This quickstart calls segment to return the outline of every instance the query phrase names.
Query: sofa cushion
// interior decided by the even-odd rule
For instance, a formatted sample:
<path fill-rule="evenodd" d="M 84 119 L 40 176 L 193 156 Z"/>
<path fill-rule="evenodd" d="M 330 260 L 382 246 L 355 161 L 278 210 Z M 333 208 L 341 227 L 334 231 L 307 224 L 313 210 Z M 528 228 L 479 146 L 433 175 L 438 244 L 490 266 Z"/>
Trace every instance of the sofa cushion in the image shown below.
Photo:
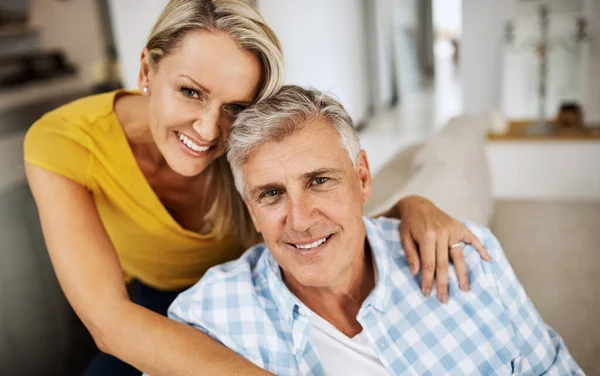
<path fill-rule="evenodd" d="M 484 226 L 489 226 L 493 210 L 490 177 L 485 146 L 485 124 L 481 118 L 470 116 L 459 116 L 451 119 L 444 128 L 424 143 L 422 148 L 416 153 L 412 163 L 412 170 L 414 177 L 411 181 L 412 185 L 407 187 L 412 193 L 422 189 L 423 195 L 454 217 L 463 220 L 468 220 Z M 431 179 L 428 184 L 436 187 L 425 187 L 426 179 Z"/>
<path fill-rule="evenodd" d="M 421 144 L 417 143 L 409 146 L 403 149 L 381 168 L 377 174 L 373 176 L 373 184 L 371 196 L 364 206 L 364 210 L 367 215 L 374 216 L 382 213 L 391 207 L 395 202 L 389 203 L 410 180 L 411 176 L 412 163 L 415 152 L 420 149 Z"/>
<path fill-rule="evenodd" d="M 472 161 L 485 155 L 484 148 L 484 125 L 479 118 L 471 116 L 459 116 L 453 118 L 438 132 L 425 141 L 419 151 L 415 153 L 411 167 L 413 173 L 424 166 L 435 161 L 440 163 L 451 164 L 453 169 L 467 170 L 474 167 Z"/>
<path fill-rule="evenodd" d="M 454 218 L 471 221 L 484 226 L 489 226 L 493 204 L 491 194 L 488 168 L 483 135 L 483 123 L 476 117 L 460 116 L 452 119 L 442 130 L 428 139 L 415 151 L 410 164 L 410 171 L 403 170 L 403 172 L 410 175 L 402 187 L 396 186 L 390 188 L 388 182 L 398 180 L 393 174 L 397 171 L 393 166 L 401 162 L 406 163 L 406 156 L 401 161 L 395 158 L 386 165 L 374 179 L 374 193 L 382 194 L 376 191 L 378 183 L 387 187 L 388 194 L 384 199 L 376 197 L 377 204 L 368 206 L 368 214 L 372 215 L 385 211 L 401 198 L 410 195 L 419 195 L 427 198 Z"/>

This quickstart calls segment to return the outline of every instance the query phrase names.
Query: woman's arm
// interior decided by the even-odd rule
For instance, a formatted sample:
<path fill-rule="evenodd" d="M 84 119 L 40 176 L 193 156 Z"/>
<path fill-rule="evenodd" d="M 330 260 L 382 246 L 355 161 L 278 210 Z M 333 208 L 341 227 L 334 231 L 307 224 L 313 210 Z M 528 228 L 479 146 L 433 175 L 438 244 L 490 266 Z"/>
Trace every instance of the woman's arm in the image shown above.
<path fill-rule="evenodd" d="M 438 300 L 446 303 L 448 299 L 448 263 L 449 257 L 454 264 L 460 287 L 464 291 L 468 291 L 470 287 L 462 247 L 450 248 L 451 245 L 461 242 L 471 244 L 479 253 L 484 260 L 490 261 L 491 259 L 488 253 L 476 236 L 458 221 L 449 216 L 434 205 L 431 201 L 419 196 L 409 196 L 400 200 L 397 204 L 381 215 L 388 217 L 401 219 L 400 234 L 404 250 L 413 275 L 422 270 L 422 280 L 421 285 L 423 293 L 427 296 L 431 293 L 435 273 Z"/>
<path fill-rule="evenodd" d="M 30 164 L 26 164 L 27 177 L 39 211 L 43 232 L 52 263 L 64 293 L 72 306 L 92 335 L 97 345 L 102 351 L 113 355 L 141 370 L 152 375 L 209 375 L 224 374 L 247 375 L 263 375 L 267 373 L 198 330 L 171 320 L 135 304 L 129 300 L 116 252 L 102 224 L 91 194 L 86 188 L 71 180 Z"/>

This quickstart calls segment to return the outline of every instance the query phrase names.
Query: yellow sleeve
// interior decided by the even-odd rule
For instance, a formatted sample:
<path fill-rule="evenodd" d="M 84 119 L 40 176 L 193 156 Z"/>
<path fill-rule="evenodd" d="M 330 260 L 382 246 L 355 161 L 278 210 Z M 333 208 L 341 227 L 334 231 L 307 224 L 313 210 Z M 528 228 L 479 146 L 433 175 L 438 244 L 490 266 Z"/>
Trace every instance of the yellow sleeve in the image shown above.
<path fill-rule="evenodd" d="M 24 143 L 24 157 L 26 162 L 66 177 L 78 183 L 90 188 L 89 175 L 91 156 L 89 146 L 89 136 L 82 125 L 72 123 L 61 117 L 49 113 L 33 124 L 27 132 Z"/>

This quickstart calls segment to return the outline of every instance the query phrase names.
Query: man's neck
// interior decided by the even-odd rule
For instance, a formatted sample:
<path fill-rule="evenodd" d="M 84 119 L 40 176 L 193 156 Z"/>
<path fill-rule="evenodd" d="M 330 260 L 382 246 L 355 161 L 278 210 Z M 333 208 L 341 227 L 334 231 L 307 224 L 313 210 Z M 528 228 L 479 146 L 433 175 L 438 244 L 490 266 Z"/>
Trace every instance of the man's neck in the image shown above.
<path fill-rule="evenodd" d="M 375 278 L 373 265 L 374 261 L 367 241 L 365 241 L 364 251 L 361 253 L 361 257 L 352 264 L 341 280 L 327 287 L 317 287 L 305 286 L 290 278 L 284 276 L 284 280 L 289 289 L 308 307 L 314 312 L 334 326 L 348 337 L 352 337 L 361 332 L 362 328 L 356 318 L 362 304 L 374 288 L 375 284 Z"/>

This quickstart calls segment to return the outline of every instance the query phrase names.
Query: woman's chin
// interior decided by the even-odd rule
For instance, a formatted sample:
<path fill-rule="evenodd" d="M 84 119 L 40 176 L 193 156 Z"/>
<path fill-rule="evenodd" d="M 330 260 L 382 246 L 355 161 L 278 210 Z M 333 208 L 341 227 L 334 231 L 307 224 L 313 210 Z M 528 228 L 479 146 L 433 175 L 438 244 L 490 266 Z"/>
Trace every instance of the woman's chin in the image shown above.
<path fill-rule="evenodd" d="M 205 171 L 211 163 L 212 163 L 220 156 L 224 153 L 220 152 L 219 148 L 200 153 L 196 153 L 188 150 L 183 150 L 180 144 L 176 148 L 169 150 L 168 154 L 165 152 L 165 158 L 167 163 L 172 170 L 180 175 L 188 177 L 193 177 L 198 175 Z"/>
<path fill-rule="evenodd" d="M 193 163 L 183 163 L 175 163 L 174 165 L 170 166 L 173 171 L 180 175 L 187 177 L 193 177 L 198 175 L 205 171 L 209 164 L 202 163 L 202 164 L 197 163 L 191 164 Z"/>
<path fill-rule="evenodd" d="M 177 157 L 166 158 L 166 161 L 171 170 L 172 170 L 179 175 L 187 177 L 193 177 L 198 175 L 205 171 L 210 164 L 213 160 L 211 159 L 205 158 L 202 160 L 191 160 L 187 158 L 179 156 Z"/>

